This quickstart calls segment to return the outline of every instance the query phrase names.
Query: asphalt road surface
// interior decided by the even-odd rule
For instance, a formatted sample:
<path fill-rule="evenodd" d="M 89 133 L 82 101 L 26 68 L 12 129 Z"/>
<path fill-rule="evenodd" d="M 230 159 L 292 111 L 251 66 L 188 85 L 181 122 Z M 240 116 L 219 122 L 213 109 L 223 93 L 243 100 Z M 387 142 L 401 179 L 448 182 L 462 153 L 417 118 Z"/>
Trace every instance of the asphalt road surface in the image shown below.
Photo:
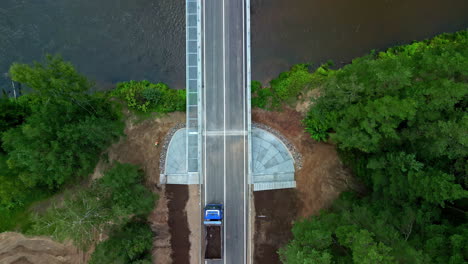
<path fill-rule="evenodd" d="M 203 133 L 202 172 L 204 177 L 203 196 L 203 203 L 224 203 L 224 225 L 223 232 L 224 244 L 223 261 L 212 261 L 212 263 L 231 263 L 236 264 L 247 263 L 249 248 L 248 237 L 248 151 L 247 124 L 246 79 L 246 5 L 245 0 L 202 0 L 202 30 L 203 84 L 202 93 Z"/>

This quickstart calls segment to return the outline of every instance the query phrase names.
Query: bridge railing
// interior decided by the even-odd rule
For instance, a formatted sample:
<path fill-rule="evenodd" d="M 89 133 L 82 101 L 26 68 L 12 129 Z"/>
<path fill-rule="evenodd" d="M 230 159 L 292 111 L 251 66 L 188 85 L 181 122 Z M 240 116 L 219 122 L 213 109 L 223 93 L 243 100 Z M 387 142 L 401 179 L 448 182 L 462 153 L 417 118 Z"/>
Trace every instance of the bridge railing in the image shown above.
<path fill-rule="evenodd" d="M 187 156 L 187 169 L 189 174 L 199 172 L 199 158 L 201 155 L 201 137 L 200 135 L 201 121 L 200 95 L 201 85 L 201 5 L 200 0 L 186 0 L 186 77 L 187 99 Z"/>

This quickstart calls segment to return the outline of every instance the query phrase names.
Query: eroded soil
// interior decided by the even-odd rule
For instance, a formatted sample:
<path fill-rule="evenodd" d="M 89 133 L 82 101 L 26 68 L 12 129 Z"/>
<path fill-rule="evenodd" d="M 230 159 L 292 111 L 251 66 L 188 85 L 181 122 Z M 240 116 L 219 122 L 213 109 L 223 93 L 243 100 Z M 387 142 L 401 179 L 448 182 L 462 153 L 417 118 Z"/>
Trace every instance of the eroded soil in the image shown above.
<path fill-rule="evenodd" d="M 69 244 L 64 244 L 53 241 L 49 238 L 43 237 L 27 237 L 18 233 L 6 232 L 0 234 L 0 263 L 5 264 L 78 264 L 85 263 L 86 257 L 84 253 L 73 246 Z"/>

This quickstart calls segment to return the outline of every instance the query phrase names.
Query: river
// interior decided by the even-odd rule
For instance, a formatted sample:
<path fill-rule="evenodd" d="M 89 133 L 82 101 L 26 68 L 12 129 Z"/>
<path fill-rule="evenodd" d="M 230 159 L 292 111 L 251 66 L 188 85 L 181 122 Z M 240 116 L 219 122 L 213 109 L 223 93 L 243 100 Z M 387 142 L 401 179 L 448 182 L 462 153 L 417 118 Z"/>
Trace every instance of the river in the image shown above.
<path fill-rule="evenodd" d="M 4 76 L 12 62 L 29 63 L 42 58 L 45 53 L 58 53 L 71 62 L 83 73 L 96 82 L 100 89 L 109 89 L 119 81 L 147 79 L 155 82 L 162 81 L 175 88 L 183 88 L 185 84 L 185 0 L 0 0 L 0 87 L 9 89 L 10 83 Z M 344 0 L 251 0 L 252 14 L 252 79 L 265 82 L 296 63 L 306 63 L 319 64 L 331 59 L 338 65 L 349 62 L 352 58 L 363 55 L 373 49 L 380 49 L 430 37 L 443 32 L 451 32 L 468 28 L 468 0 L 362 0 L 358 1 Z"/>

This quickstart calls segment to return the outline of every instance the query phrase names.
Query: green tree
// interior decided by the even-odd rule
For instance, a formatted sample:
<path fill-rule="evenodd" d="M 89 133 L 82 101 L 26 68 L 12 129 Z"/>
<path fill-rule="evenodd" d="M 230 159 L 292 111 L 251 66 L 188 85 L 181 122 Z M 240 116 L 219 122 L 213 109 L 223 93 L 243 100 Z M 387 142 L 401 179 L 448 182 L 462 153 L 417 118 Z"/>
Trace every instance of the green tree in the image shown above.
<path fill-rule="evenodd" d="M 98 95 L 89 95 L 87 92 L 91 84 L 68 63 L 57 57 L 48 56 L 45 64 L 36 63 L 32 66 L 20 64 L 14 64 L 9 71 L 13 79 L 32 88 L 34 92 L 25 98 L 33 98 L 28 101 L 32 113 L 21 126 L 18 126 L 3 133 L 3 146 L 9 154 L 8 165 L 19 172 L 19 178 L 28 186 L 46 185 L 55 190 L 69 180 L 85 176 L 92 171 L 99 155 L 107 146 L 122 134 L 123 126 L 113 108 L 111 103 Z"/>
<path fill-rule="evenodd" d="M 466 212 L 467 186 L 468 126 L 466 109 L 468 101 L 468 30 L 451 34 L 443 34 L 433 39 L 393 48 L 385 52 L 376 53 L 354 60 L 352 64 L 329 74 L 321 89 L 321 96 L 315 100 L 304 122 L 307 131 L 317 140 L 331 139 L 338 147 L 342 159 L 368 187 L 365 193 L 355 194 L 343 194 L 330 209 L 308 219 L 295 223 L 293 230 L 294 239 L 279 252 L 284 263 L 312 263 L 326 257 L 327 261 L 334 263 L 463 263 L 468 260 Z"/>
<path fill-rule="evenodd" d="M 145 217 L 151 210 L 154 207 L 155 197 L 142 183 L 143 175 L 139 169 L 135 165 L 117 163 L 109 170 L 105 174 L 102 178 L 92 183 L 89 188 L 72 195 L 71 194 L 66 197 L 62 204 L 58 204 L 48 209 L 44 215 L 35 215 L 33 222 L 34 222 L 31 233 L 38 235 L 49 235 L 61 241 L 68 239 L 74 240 L 75 244 L 82 248 L 87 248 L 94 242 L 97 234 L 120 228 L 127 223 L 134 217 L 138 216 Z"/>
<path fill-rule="evenodd" d="M 462 237 L 465 232 L 461 227 L 454 228 L 449 225 L 432 224 L 444 219 L 439 210 L 435 210 L 429 205 L 418 208 L 411 204 L 400 206 L 390 205 L 386 200 L 375 201 L 372 197 L 360 198 L 345 192 L 334 204 L 330 210 L 324 211 L 319 215 L 295 223 L 292 231 L 294 239 L 284 248 L 279 251 L 284 263 L 312 263 L 321 259 L 328 261 L 324 263 L 447 263 L 451 259 L 459 258 L 465 254 L 464 247 L 456 240 Z M 442 241 L 449 241 L 451 237 L 455 237 L 453 246 Z"/>
<path fill-rule="evenodd" d="M 139 215 L 146 215 L 153 209 L 155 197 L 143 184 L 143 173 L 136 165 L 116 163 L 109 171 L 107 171 L 105 176 L 98 181 L 99 187 L 106 192 L 106 194 L 112 203 L 112 210 L 119 213 L 121 215 L 128 215 L 132 214 Z"/>
<path fill-rule="evenodd" d="M 0 139 L 3 133 L 10 129 L 22 124 L 30 113 L 30 111 L 27 105 L 19 103 L 19 102 L 11 99 L 5 98 L 0 98 Z M 0 140 L 0 148 L 0 152 L 4 152 L 2 147 L 2 143 Z"/>
<path fill-rule="evenodd" d="M 355 170 L 358 176 L 388 198 L 404 201 L 413 201 L 421 198 L 436 204 L 444 205 L 446 201 L 453 201 L 467 197 L 465 176 L 467 173 L 466 158 L 468 151 L 468 117 L 466 110 L 468 99 L 468 84 L 466 80 L 468 73 L 468 31 L 463 31 L 453 34 L 445 34 L 430 40 L 396 48 L 354 60 L 352 64 L 331 74 L 323 86 L 321 95 L 316 101 L 304 123 L 315 139 L 325 139 L 323 134 L 329 132 L 331 138 L 347 157 L 348 164 L 355 168 L 359 162 L 364 162 L 364 170 Z"/>
<path fill-rule="evenodd" d="M 109 238 L 105 241 L 98 244 L 90 259 L 90 264 L 107 264 L 105 263 L 114 264 L 135 264 L 137 263 L 142 264 L 144 263 L 151 264 L 151 251 L 153 239 L 153 234 L 151 229 L 148 224 L 136 221 L 133 221 L 123 227 L 123 228 L 112 231 Z"/>
<path fill-rule="evenodd" d="M 51 100 L 55 102 L 64 103 L 66 102 L 76 104 L 91 111 L 91 107 L 86 103 L 86 93 L 93 85 L 86 77 L 78 73 L 72 64 L 63 60 L 60 56 L 47 55 L 44 63 L 35 62 L 32 66 L 25 64 L 14 63 L 10 68 L 9 72 L 12 80 L 23 84 L 33 89 L 45 101 Z"/>

